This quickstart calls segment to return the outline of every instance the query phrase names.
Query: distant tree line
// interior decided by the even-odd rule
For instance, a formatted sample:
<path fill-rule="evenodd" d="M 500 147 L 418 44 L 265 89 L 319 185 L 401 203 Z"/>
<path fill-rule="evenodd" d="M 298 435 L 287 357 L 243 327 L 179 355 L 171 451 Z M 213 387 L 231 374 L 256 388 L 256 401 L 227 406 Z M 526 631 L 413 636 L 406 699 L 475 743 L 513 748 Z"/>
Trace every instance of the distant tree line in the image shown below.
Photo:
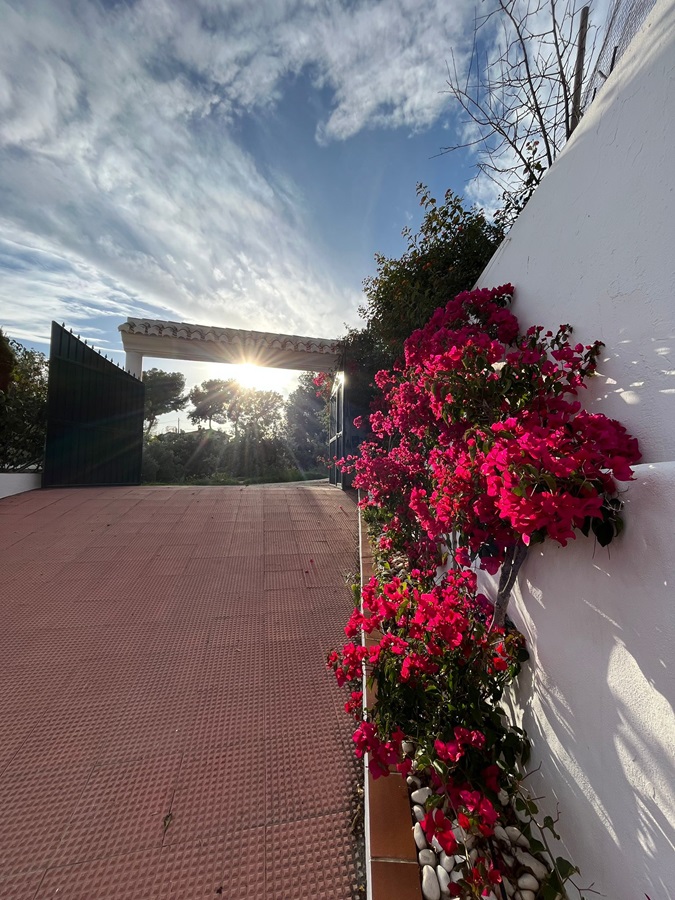
<path fill-rule="evenodd" d="M 6 336 L 0 329 L 0 471 L 18 471 L 41 468 L 43 462 L 46 427 L 47 387 L 48 379 L 48 363 L 44 354 L 26 347 L 19 342 Z"/>
<path fill-rule="evenodd" d="M 186 394 L 183 374 L 152 369 L 144 373 L 146 396 L 145 419 L 147 423 L 143 462 L 143 480 L 147 482 L 229 484 L 244 481 L 283 481 L 326 476 L 327 425 L 323 401 L 318 396 L 310 373 L 302 373 L 298 387 L 285 402 L 280 393 L 246 388 L 233 379 L 205 381 Z M 171 432 L 152 436 L 151 431 L 159 415 L 186 408 L 189 403 L 193 404 L 186 416 L 197 429 L 183 433 Z"/>

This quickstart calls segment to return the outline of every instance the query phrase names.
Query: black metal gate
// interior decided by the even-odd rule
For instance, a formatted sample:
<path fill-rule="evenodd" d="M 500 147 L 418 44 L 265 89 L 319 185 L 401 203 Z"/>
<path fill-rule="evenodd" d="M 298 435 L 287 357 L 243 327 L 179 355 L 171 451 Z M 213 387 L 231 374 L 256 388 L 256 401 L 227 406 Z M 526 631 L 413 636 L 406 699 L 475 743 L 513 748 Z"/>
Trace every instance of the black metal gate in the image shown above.
<path fill-rule="evenodd" d="M 341 369 L 335 374 L 330 402 L 329 433 L 329 460 L 340 459 L 344 457 L 357 454 L 359 446 L 366 436 L 367 429 L 360 431 L 354 426 L 354 419 L 358 416 L 368 419 L 368 406 L 364 401 L 358 382 L 357 373 L 349 363 L 346 351 L 343 355 Z M 333 463 L 329 470 L 330 483 L 347 490 L 351 488 L 353 478 L 351 474 L 342 472 Z"/>
<path fill-rule="evenodd" d="M 144 405 L 144 387 L 141 381 L 124 371 L 57 323 L 52 322 L 47 409 L 47 433 L 42 487 L 98 485 L 131 485 L 140 483 L 141 475 Z"/>
<path fill-rule="evenodd" d="M 345 428 L 344 405 L 345 383 L 344 372 L 340 371 L 335 376 L 330 400 L 329 415 L 329 459 L 331 463 L 329 470 L 329 478 L 331 484 L 342 487 L 346 477 L 335 464 L 334 460 L 343 458 L 345 454 L 344 447 Z"/>

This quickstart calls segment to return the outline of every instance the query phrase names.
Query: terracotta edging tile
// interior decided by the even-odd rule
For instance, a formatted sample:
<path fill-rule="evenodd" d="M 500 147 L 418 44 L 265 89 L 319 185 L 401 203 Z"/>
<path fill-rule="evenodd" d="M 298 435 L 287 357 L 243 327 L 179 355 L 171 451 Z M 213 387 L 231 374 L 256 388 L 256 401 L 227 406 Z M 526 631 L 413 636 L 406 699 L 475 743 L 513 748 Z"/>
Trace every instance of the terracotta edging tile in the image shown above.
<path fill-rule="evenodd" d="M 412 831 L 412 818 L 407 786 L 402 776 L 397 773 L 375 780 L 366 772 L 366 820 L 368 831 L 366 844 L 367 854 L 366 866 L 369 883 L 369 896 L 374 900 L 422 900 L 420 873 Z M 365 584 L 374 573 L 372 552 L 368 544 L 363 520 L 360 515 L 359 541 L 361 585 Z M 374 701 L 374 689 L 364 685 L 367 704 Z M 365 638 L 365 644 L 369 646 L 379 640 L 380 635 L 375 632 Z"/>
<path fill-rule="evenodd" d="M 419 867 L 417 863 L 393 861 L 372 860 L 371 865 L 371 882 L 372 900 L 417 900 L 421 896 Z"/>

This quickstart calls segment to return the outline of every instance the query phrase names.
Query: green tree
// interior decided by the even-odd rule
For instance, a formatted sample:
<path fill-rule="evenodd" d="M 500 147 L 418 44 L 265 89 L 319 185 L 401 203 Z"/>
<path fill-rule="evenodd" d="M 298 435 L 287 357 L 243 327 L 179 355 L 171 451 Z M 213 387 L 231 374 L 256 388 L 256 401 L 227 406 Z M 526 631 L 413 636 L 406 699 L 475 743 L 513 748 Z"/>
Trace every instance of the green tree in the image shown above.
<path fill-rule="evenodd" d="M 234 379 L 222 380 L 212 379 L 203 382 L 201 385 L 193 387 L 189 394 L 189 399 L 195 408 L 188 413 L 188 417 L 193 424 L 198 424 L 206 421 L 210 430 L 214 421 L 218 424 L 225 424 L 228 418 L 228 410 L 230 406 L 236 399 L 241 387 Z"/>
<path fill-rule="evenodd" d="M 15 355 L 13 351 L 9 340 L 0 328 L 0 391 L 7 392 L 11 379 L 11 375 L 16 362 Z"/>
<path fill-rule="evenodd" d="M 326 456 L 328 440 L 327 418 L 325 413 L 326 405 L 324 399 L 317 395 L 317 389 L 313 381 L 313 373 L 305 372 L 300 376 L 299 385 L 290 395 L 285 407 L 288 448 L 295 462 L 301 470 L 316 469 L 320 464 L 320 459 Z"/>
<path fill-rule="evenodd" d="M 9 377 L 4 379 L 5 389 L 0 389 L 0 470 L 19 470 L 42 465 L 46 430 L 46 419 L 48 372 L 48 361 L 43 353 L 29 349 L 15 340 L 3 336 L 0 346 L 4 345 L 3 359 L 6 368 L 12 358 L 13 362 Z M 8 348 L 11 355 L 6 354 Z"/>
<path fill-rule="evenodd" d="M 145 407 L 144 418 L 147 423 L 146 435 L 150 433 L 160 415 L 183 409 L 187 405 L 188 397 L 182 395 L 185 388 L 185 376 L 178 372 L 168 372 L 154 368 L 143 373 L 143 381 L 145 389 Z"/>
<path fill-rule="evenodd" d="M 284 402 L 281 394 L 274 391 L 265 391 L 249 388 L 243 388 L 239 391 L 236 403 L 237 421 L 238 431 L 249 441 L 277 438 L 282 430 L 283 420 Z M 228 416 L 232 422 L 232 412 L 228 411 Z"/>
<path fill-rule="evenodd" d="M 380 343 L 393 358 L 401 355 L 405 339 L 415 330 L 425 324 L 435 309 L 462 291 L 471 289 L 501 242 L 503 235 L 501 228 L 487 219 L 482 210 L 464 208 L 461 199 L 449 190 L 440 206 L 424 185 L 418 183 L 417 194 L 425 213 L 419 232 L 414 234 L 407 226 L 402 233 L 407 242 L 407 249 L 399 259 L 392 259 L 378 253 L 375 257 L 377 273 L 363 282 L 366 303 L 360 310 L 374 341 Z"/>

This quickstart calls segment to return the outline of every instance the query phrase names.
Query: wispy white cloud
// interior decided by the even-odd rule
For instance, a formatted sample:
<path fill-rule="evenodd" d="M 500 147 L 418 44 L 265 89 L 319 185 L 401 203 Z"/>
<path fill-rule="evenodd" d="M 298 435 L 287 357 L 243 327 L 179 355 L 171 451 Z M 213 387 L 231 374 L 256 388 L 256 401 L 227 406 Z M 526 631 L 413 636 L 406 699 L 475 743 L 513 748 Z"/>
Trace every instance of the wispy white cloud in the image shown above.
<path fill-rule="evenodd" d="M 301 189 L 280 170 L 261 169 L 240 135 L 239 123 L 246 115 L 262 115 L 278 103 L 288 77 L 303 76 L 328 96 L 328 113 L 314 124 L 319 142 L 343 141 L 367 128 L 423 129 L 435 122 L 448 101 L 439 91 L 449 46 L 460 40 L 470 0 L 450 4 L 443 0 L 271 0 L 92 2 L 88 0 L 0 0 L 0 242 L 3 249 L 0 318 L 14 329 L 43 336 L 50 317 L 84 323 L 91 314 L 125 317 L 146 309 L 169 317 L 239 326 L 331 335 L 341 332 L 344 320 L 355 320 L 359 296 L 353 282 L 340 282 L 317 252 Z"/>

